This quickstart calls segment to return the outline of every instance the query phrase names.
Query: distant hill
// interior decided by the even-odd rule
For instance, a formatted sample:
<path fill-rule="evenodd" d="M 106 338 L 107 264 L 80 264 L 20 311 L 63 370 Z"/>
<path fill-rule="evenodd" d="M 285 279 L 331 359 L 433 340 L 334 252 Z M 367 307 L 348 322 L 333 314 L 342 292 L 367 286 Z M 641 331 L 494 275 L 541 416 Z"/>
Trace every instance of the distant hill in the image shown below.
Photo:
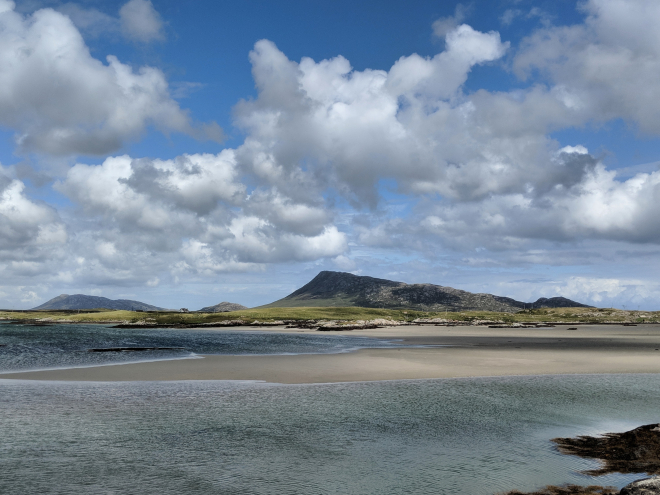
<path fill-rule="evenodd" d="M 237 311 L 241 310 L 248 309 L 247 307 L 240 304 L 227 302 L 222 302 L 213 306 L 205 307 L 199 310 L 199 312 L 211 313 L 224 312 Z"/>
<path fill-rule="evenodd" d="M 490 294 L 476 293 L 430 284 L 410 284 L 365 276 L 358 276 L 348 273 L 328 271 L 322 271 L 310 282 L 286 297 L 262 307 L 347 307 L 356 306 L 374 308 L 399 309 L 409 309 L 425 311 L 467 311 L 471 310 L 482 311 L 515 312 L 525 308 L 529 309 L 563 307 L 590 307 L 562 297 L 541 298 L 531 304 Z"/>
<path fill-rule="evenodd" d="M 80 294 L 72 295 L 62 294 L 33 309 L 36 310 L 67 310 L 88 309 L 105 308 L 115 310 L 132 310 L 155 311 L 165 309 L 137 301 L 120 299 L 118 300 L 113 300 L 103 297 L 91 296 Z"/>

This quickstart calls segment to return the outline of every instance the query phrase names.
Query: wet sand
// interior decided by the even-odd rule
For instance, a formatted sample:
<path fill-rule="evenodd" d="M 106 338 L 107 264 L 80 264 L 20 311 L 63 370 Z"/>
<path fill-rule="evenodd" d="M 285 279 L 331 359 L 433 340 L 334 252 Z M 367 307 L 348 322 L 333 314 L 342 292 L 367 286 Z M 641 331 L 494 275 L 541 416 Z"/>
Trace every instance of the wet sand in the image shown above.
<path fill-rule="evenodd" d="M 314 383 L 517 375 L 617 373 L 660 373 L 660 325 L 641 325 L 634 327 L 607 325 L 584 325 L 568 331 L 568 325 L 535 329 L 493 329 L 485 327 L 446 327 L 430 326 L 406 326 L 354 331 L 348 335 L 401 340 L 405 347 L 392 349 L 366 349 L 344 354 L 233 356 L 210 355 L 201 358 L 46 371 L 0 374 L 1 379 L 60 380 L 71 381 L 161 381 L 184 380 L 257 380 L 280 383 Z M 309 333 L 314 331 L 275 327 L 258 329 L 262 331 Z M 414 347 L 423 345 L 444 347 Z M 232 328 L 227 331 L 238 331 L 242 329 Z"/>

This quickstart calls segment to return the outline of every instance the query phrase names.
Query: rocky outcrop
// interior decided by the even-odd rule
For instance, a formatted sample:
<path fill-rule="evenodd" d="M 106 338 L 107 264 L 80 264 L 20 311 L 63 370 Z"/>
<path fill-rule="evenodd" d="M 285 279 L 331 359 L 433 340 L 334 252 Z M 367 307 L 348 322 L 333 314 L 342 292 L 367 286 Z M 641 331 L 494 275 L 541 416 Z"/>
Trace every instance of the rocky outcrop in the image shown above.
<path fill-rule="evenodd" d="M 144 351 L 165 350 L 185 350 L 185 347 L 113 347 L 111 348 L 91 348 L 86 351 L 91 352 L 100 353 L 115 352 L 140 352 Z"/>
<path fill-rule="evenodd" d="M 599 460 L 603 463 L 600 469 L 585 471 L 586 475 L 597 476 L 614 473 L 635 473 L 660 474 L 660 424 L 650 424 L 622 433 L 608 433 L 597 437 L 587 436 L 580 436 L 573 438 L 556 438 L 552 440 L 557 446 L 560 453 Z M 660 477 L 656 476 L 631 482 L 619 491 L 615 487 L 567 485 L 561 486 L 548 486 L 538 491 L 532 492 L 509 491 L 501 495 L 660 495 Z"/>
<path fill-rule="evenodd" d="M 651 478 L 647 478 L 635 481 L 626 486 L 620 491 L 620 495 L 660 495 L 660 477 L 653 477 Z"/>
<path fill-rule="evenodd" d="M 222 302 L 212 306 L 202 308 L 197 312 L 210 313 L 227 312 L 238 311 L 248 309 L 247 307 L 240 304 L 227 302 Z"/>
<path fill-rule="evenodd" d="M 372 320 L 358 320 L 354 321 L 340 320 L 285 320 L 286 328 L 290 328 L 309 329 L 321 331 L 344 331 L 379 328 L 391 326 L 411 325 L 411 323 L 385 319 L 374 319 Z"/>
<path fill-rule="evenodd" d="M 618 495 L 620 491 L 613 487 L 606 487 L 593 485 L 591 486 L 570 485 L 558 486 L 548 486 L 540 490 L 532 492 L 521 492 L 517 490 L 509 491 L 500 495 Z"/>
<path fill-rule="evenodd" d="M 342 307 L 353 306 L 389 309 L 409 309 L 423 311 L 474 311 L 515 312 L 525 308 L 566 307 L 587 307 L 584 305 L 562 297 L 542 298 L 533 303 L 527 303 L 508 298 L 490 294 L 476 293 L 430 284 L 410 284 L 365 276 L 359 276 L 348 273 L 328 271 L 322 271 L 310 282 L 286 297 L 263 307 L 298 307 L 303 306 Z"/>
<path fill-rule="evenodd" d="M 584 436 L 579 436 L 575 438 L 559 438 L 553 439 L 561 453 L 579 456 L 584 458 L 599 459 L 602 463 L 602 467 L 584 472 L 588 475 L 597 476 L 613 473 L 645 473 L 649 475 L 660 475 L 660 424 L 651 424 L 642 426 L 630 431 L 621 433 L 608 433 L 598 437 Z"/>

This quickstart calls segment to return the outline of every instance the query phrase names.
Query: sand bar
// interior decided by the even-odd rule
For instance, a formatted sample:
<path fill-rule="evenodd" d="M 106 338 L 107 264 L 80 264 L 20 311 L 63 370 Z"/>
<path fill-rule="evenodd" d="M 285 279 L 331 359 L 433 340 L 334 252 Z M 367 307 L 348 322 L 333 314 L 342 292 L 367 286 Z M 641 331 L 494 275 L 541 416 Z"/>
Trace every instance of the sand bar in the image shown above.
<path fill-rule="evenodd" d="M 393 349 L 363 349 L 352 353 L 316 355 L 229 356 L 209 355 L 202 358 L 44 371 L 0 374 L 1 379 L 59 380 L 74 381 L 161 381 L 184 380 L 258 380 L 281 383 L 315 383 L 513 375 L 619 373 L 660 373 L 660 325 L 640 325 L 636 327 L 587 325 L 579 326 L 577 331 L 564 326 L 544 329 L 495 329 L 480 327 L 407 326 L 355 331 L 351 335 L 402 340 L 406 347 Z M 282 327 L 260 330 L 283 332 Z M 289 329 L 296 333 L 309 333 L 309 330 Z M 446 346 L 420 348 L 419 345 Z"/>

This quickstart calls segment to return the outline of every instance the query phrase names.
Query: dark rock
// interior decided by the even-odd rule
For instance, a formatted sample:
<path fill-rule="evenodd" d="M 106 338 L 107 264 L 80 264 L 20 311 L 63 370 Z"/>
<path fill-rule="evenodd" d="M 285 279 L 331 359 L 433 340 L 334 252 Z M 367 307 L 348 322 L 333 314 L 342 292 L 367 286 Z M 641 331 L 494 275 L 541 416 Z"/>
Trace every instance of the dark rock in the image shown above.
<path fill-rule="evenodd" d="M 620 491 L 620 495 L 660 495 L 660 477 L 653 477 L 634 481 L 628 485 L 627 485 Z"/>
<path fill-rule="evenodd" d="M 227 321 L 222 321 L 206 323 L 145 323 L 141 322 L 139 323 L 124 323 L 112 326 L 111 328 L 120 328 L 124 329 L 141 328 L 199 328 L 234 327 L 250 325 L 250 321 L 240 320 L 225 320 Z M 263 326 L 273 326 L 275 323 L 263 323 Z"/>
<path fill-rule="evenodd" d="M 599 437 L 581 436 L 574 438 L 557 438 L 553 439 L 561 453 L 579 456 L 585 458 L 598 459 L 602 461 L 602 468 L 585 471 L 587 475 L 598 476 L 613 473 L 645 473 L 649 475 L 660 475 L 660 425 L 652 424 L 642 426 L 630 431 L 622 433 L 608 433 Z"/>
<path fill-rule="evenodd" d="M 619 491 L 615 487 L 591 486 L 570 485 L 558 486 L 553 486 L 551 485 L 537 491 L 531 492 L 522 492 L 515 490 L 507 492 L 501 495 L 618 495 Z"/>
<path fill-rule="evenodd" d="M 49 326 L 53 324 L 53 323 L 39 321 L 31 320 L 19 320 L 15 321 L 12 321 L 7 324 L 14 325 L 20 325 L 39 326 Z"/>
<path fill-rule="evenodd" d="M 157 350 L 183 350 L 186 348 L 180 347 L 115 347 L 111 348 L 94 348 L 88 349 L 88 352 L 95 352 L 99 353 L 106 352 L 135 352 Z"/>

